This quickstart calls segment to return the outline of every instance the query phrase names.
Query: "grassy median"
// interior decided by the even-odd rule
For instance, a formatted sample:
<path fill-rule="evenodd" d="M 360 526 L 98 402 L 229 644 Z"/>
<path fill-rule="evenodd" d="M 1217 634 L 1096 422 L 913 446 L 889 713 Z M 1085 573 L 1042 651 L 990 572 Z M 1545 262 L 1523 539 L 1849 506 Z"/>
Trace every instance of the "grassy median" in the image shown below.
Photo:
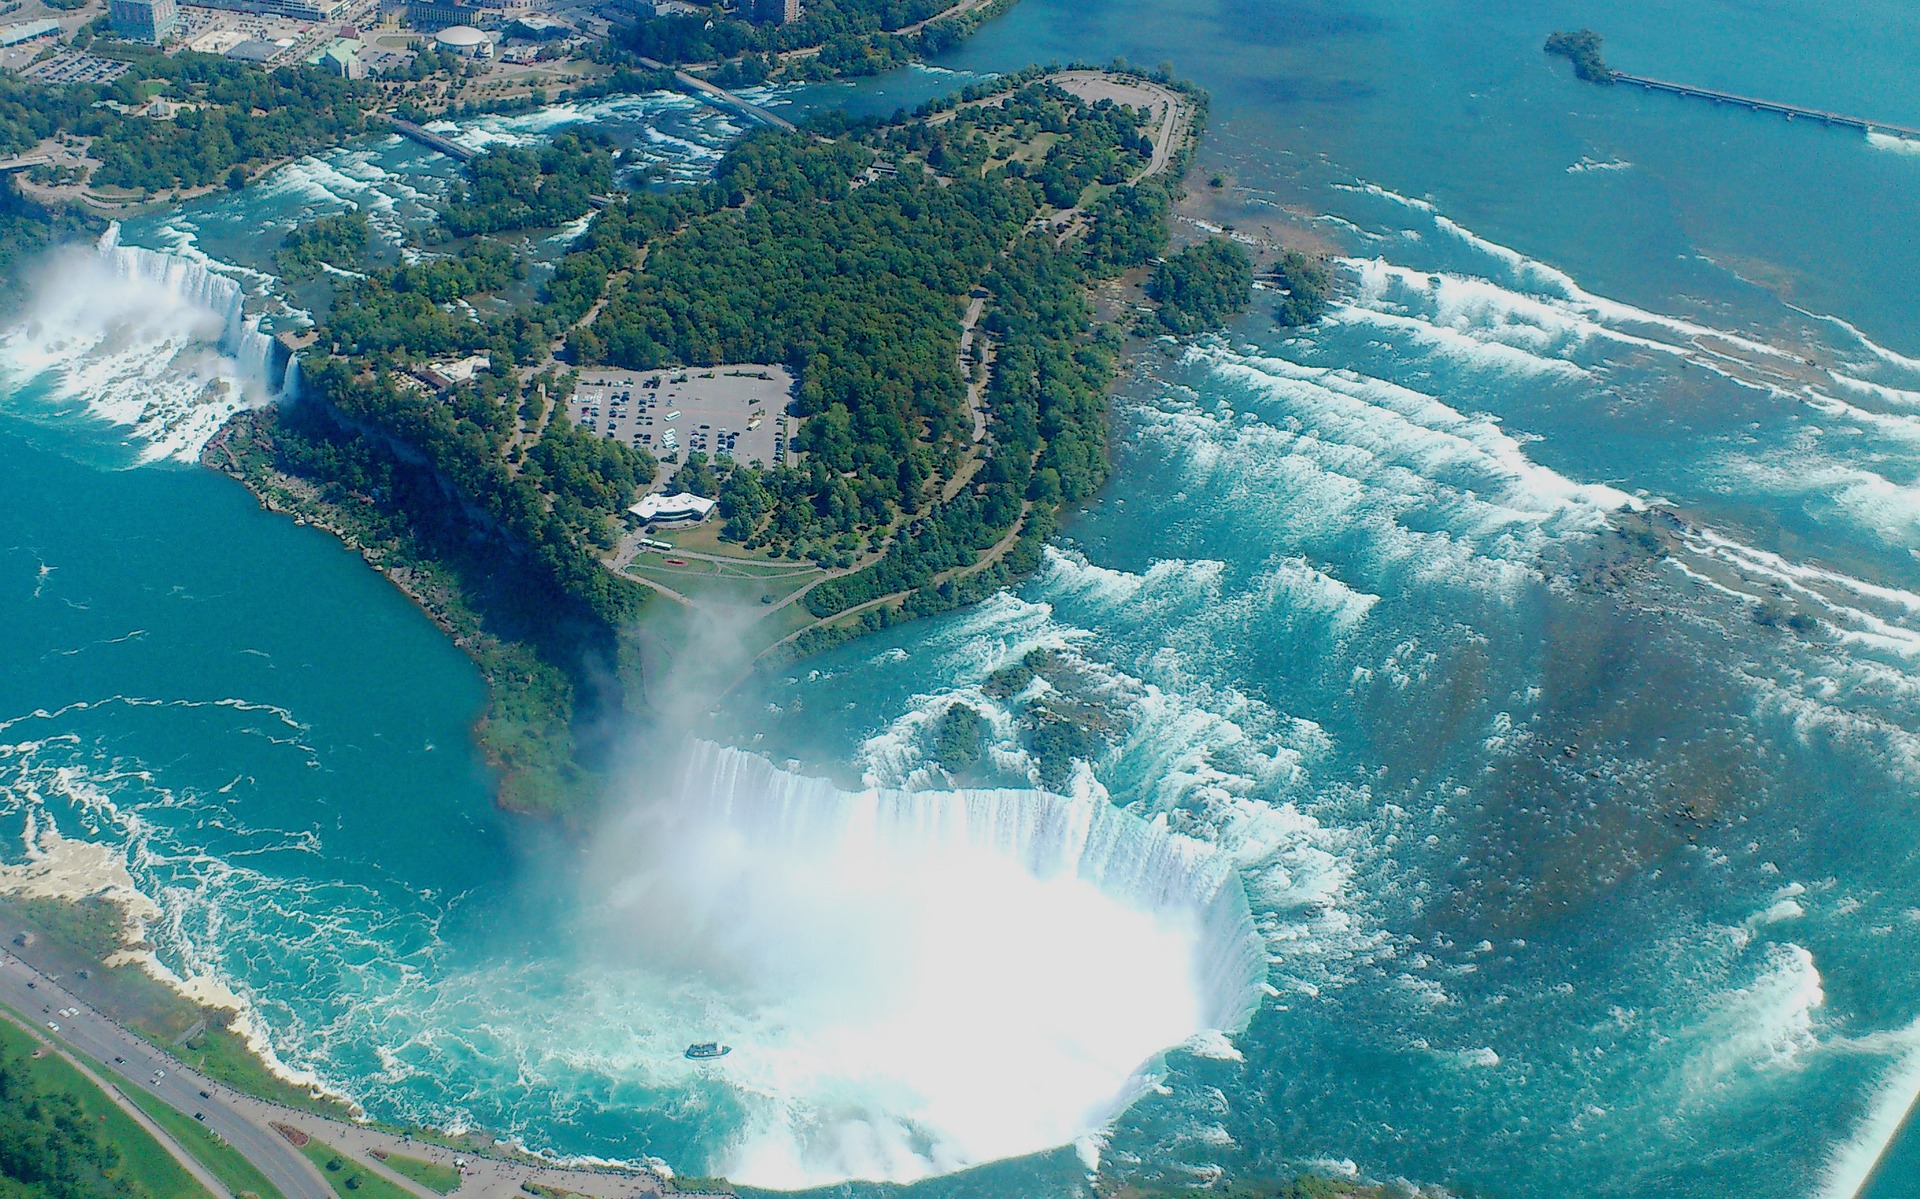
<path fill-rule="evenodd" d="M 211 1195 L 174 1159 L 173 1155 L 87 1077 L 11 1019 L 0 1019 L 0 1051 L 24 1059 L 28 1078 L 43 1092 L 68 1095 L 82 1112 L 89 1127 L 97 1133 L 98 1139 L 118 1150 L 119 1162 L 105 1173 L 138 1185 L 156 1199 L 212 1199 Z"/>
<path fill-rule="evenodd" d="M 283 1195 L 246 1157 L 199 1122 L 171 1107 L 157 1098 L 133 1088 L 127 1088 L 122 1092 L 239 1199 L 254 1195 L 258 1199 L 284 1199 Z"/>

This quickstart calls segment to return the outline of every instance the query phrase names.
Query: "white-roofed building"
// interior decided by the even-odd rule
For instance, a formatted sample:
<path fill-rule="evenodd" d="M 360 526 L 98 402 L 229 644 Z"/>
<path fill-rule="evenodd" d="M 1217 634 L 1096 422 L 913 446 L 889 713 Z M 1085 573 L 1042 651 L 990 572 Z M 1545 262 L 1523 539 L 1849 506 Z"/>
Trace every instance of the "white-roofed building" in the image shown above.
<path fill-rule="evenodd" d="M 688 493 L 657 493 L 648 495 L 629 509 L 633 515 L 648 524 L 701 523 L 709 517 L 716 506 L 716 501 Z"/>
<path fill-rule="evenodd" d="M 56 37 L 61 34 L 62 28 L 58 22 L 50 19 L 43 19 L 12 24 L 0 28 L 0 47 L 10 47 L 46 37 Z"/>
<path fill-rule="evenodd" d="M 487 34 L 471 26 L 453 25 L 441 29 L 434 35 L 434 43 L 437 50 L 471 58 L 490 57 L 493 49 L 492 40 Z"/>

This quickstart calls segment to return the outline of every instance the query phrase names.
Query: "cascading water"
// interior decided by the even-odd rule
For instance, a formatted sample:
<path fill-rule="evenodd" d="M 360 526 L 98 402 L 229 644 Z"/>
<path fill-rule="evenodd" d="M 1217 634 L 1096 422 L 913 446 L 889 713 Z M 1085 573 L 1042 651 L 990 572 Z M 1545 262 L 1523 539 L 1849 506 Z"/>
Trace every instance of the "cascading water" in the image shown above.
<path fill-rule="evenodd" d="M 120 244 L 120 224 L 114 221 L 96 243 L 99 254 L 122 280 L 157 283 L 183 302 L 218 314 L 222 323 L 217 347 L 240 363 L 242 379 L 268 387 L 278 395 L 285 385 L 276 386 L 272 379 L 275 345 L 273 338 L 261 330 L 259 318 L 245 313 L 245 291 L 237 281 L 212 269 L 209 264 L 158 251 Z"/>
<path fill-rule="evenodd" d="M 826 781 L 780 770 L 762 756 L 700 742 L 689 758 L 682 792 L 688 801 L 723 814 L 747 841 L 767 851 L 803 853 L 822 845 L 857 847 L 861 853 L 909 858 L 952 851 L 990 854 L 1015 862 L 1040 881 L 1077 878 L 1138 912 L 1190 914 L 1201 933 L 1196 963 L 1209 1029 L 1228 1032 L 1239 1030 L 1257 1007 L 1266 975 L 1265 951 L 1254 929 L 1244 891 L 1230 865 L 1212 847 L 1121 810 L 1097 795 L 1069 797 L 1038 790 L 990 789 L 943 792 L 884 789 L 847 792 Z"/>
<path fill-rule="evenodd" d="M 0 366 L 19 392 L 65 412 L 74 408 L 137 431 L 143 459 L 170 457 L 190 459 L 234 412 L 283 396 L 294 368 L 277 360 L 283 352 L 245 309 L 246 293 L 241 284 L 202 261 L 122 243 L 117 222 L 101 236 L 91 256 L 73 253 L 44 275 L 23 318 L 0 338 Z"/>
<path fill-rule="evenodd" d="M 1067 797 L 1036 791 L 851 791 L 780 769 L 758 755 L 696 741 L 675 786 L 643 799 L 605 831 L 581 884 L 595 966 L 576 987 L 653 997 L 629 1019 L 649 1033 L 681 1036 L 672 1058 L 691 1040 L 720 1039 L 736 1047 L 717 1075 L 741 1113 L 705 1165 L 755 1185 L 806 1186 L 857 1178 L 906 1181 L 1090 1139 L 1151 1084 L 1161 1052 L 1199 1038 L 1211 1046 L 1243 1025 L 1263 995 L 1265 960 L 1236 871 L 1209 847 L 1115 808 L 1097 795 Z M 658 1063 L 645 1069 L 656 1085 L 678 1091 L 687 1085 Z M 632 998 L 593 1001 L 634 1011 Z"/>

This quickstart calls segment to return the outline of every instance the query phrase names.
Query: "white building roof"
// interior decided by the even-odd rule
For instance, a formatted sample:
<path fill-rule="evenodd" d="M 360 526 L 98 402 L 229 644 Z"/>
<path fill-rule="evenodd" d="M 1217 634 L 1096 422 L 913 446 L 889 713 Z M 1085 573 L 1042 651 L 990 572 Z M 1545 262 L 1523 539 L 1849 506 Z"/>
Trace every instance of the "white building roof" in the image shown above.
<path fill-rule="evenodd" d="M 642 521 L 667 520 L 705 520 L 716 506 L 714 500 L 687 493 L 657 494 L 648 495 L 628 510 Z"/>
<path fill-rule="evenodd" d="M 0 46 L 10 46 L 41 37 L 58 34 L 61 30 L 59 23 L 48 18 L 9 25 L 0 28 Z"/>
<path fill-rule="evenodd" d="M 432 369 L 451 382 L 470 382 L 477 372 L 491 369 L 490 354 L 483 353 L 448 362 L 434 362 L 429 364 Z"/>
<path fill-rule="evenodd" d="M 452 47 L 475 47 L 484 44 L 490 40 L 483 32 L 472 27 L 455 25 L 444 28 L 434 36 L 439 44 Z"/>

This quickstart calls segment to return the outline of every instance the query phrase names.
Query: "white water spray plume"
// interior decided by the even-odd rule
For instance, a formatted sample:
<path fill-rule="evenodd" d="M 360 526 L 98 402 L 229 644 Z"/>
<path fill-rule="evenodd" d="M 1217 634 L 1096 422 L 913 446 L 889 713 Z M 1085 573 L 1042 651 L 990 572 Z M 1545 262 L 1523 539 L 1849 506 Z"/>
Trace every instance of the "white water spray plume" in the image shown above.
<path fill-rule="evenodd" d="M 113 424 L 131 427 L 144 444 L 141 458 L 191 458 L 234 412 L 269 401 L 290 385 L 296 369 L 291 359 L 276 370 L 276 344 L 245 311 L 242 285 L 199 261 L 120 243 L 117 223 L 104 234 L 92 253 L 72 247 L 57 251 L 43 264 L 26 313 L 0 337 L 0 361 L 15 388 L 30 385 L 54 402 L 82 409 Z"/>
<path fill-rule="evenodd" d="M 735 1047 L 717 1069 L 749 1112 L 720 1169 L 740 1182 L 791 1188 L 854 1178 L 905 1181 L 1070 1143 L 1101 1127 L 1146 1085 L 1159 1053 L 1204 1033 L 1237 1030 L 1253 1010 L 1266 967 L 1237 875 L 1206 846 L 1117 810 L 1099 796 L 1063 797 L 1036 791 L 854 792 L 777 769 L 759 756 L 696 741 L 686 754 L 678 785 L 640 798 L 604 832 L 585 881 L 598 953 L 642 973 L 671 972 L 716 1035 Z"/>

